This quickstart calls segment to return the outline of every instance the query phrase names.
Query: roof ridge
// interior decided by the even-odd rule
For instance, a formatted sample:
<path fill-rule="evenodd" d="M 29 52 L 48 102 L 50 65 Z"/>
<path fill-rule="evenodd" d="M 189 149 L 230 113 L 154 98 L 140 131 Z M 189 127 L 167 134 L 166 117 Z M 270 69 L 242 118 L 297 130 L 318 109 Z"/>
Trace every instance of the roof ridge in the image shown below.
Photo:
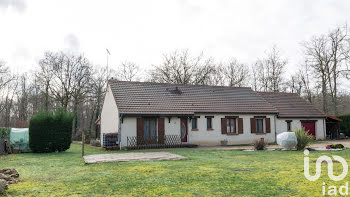
<path fill-rule="evenodd" d="M 296 93 L 286 92 L 280 92 L 266 91 L 256 91 L 254 92 L 265 94 L 263 93 L 274 94 L 288 94 L 297 95 L 300 96 Z"/>
<path fill-rule="evenodd" d="M 138 81 L 127 81 L 114 79 L 110 79 L 109 81 L 108 79 L 108 83 L 112 82 L 113 83 L 123 82 L 127 83 L 142 84 L 162 85 L 179 86 L 184 86 L 197 87 L 195 86 L 204 87 L 223 88 L 233 89 L 237 88 L 238 89 L 249 89 L 253 90 L 249 87 L 240 87 L 226 86 L 222 86 L 199 84 L 188 84 L 170 83 L 166 83 L 152 82 L 144 81 L 146 82 Z"/>

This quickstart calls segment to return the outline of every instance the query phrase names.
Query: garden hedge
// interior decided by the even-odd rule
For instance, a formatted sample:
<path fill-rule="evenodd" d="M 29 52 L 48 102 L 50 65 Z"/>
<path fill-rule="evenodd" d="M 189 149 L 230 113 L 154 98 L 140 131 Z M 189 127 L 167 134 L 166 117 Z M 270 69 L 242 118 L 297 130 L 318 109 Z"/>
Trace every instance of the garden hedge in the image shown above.
<path fill-rule="evenodd" d="M 40 112 L 32 117 L 30 121 L 29 132 L 29 146 L 33 152 L 60 152 L 69 149 L 72 141 L 72 126 L 74 117 L 74 113 L 69 113 L 62 109 L 58 109 L 55 113 L 45 112 Z"/>
<path fill-rule="evenodd" d="M 345 133 L 346 136 L 350 136 L 350 114 L 346 115 L 341 115 L 336 117 L 339 118 L 343 120 L 343 122 L 338 123 L 340 124 L 340 128 L 342 133 Z"/>
<path fill-rule="evenodd" d="M 10 128 L 0 127 L 0 139 L 9 139 L 10 133 Z"/>

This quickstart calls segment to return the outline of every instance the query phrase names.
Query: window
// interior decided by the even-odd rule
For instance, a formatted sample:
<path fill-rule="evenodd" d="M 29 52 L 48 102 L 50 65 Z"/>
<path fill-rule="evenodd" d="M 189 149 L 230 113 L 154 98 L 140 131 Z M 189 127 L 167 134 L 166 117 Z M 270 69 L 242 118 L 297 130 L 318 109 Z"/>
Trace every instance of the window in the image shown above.
<path fill-rule="evenodd" d="M 155 138 L 157 134 L 156 129 L 156 119 L 144 119 L 144 138 L 147 139 L 151 139 Z"/>
<path fill-rule="evenodd" d="M 207 129 L 212 129 L 212 118 L 214 117 L 206 117 L 207 119 Z"/>
<path fill-rule="evenodd" d="M 256 118 L 256 132 L 259 133 L 264 133 L 264 124 L 263 123 L 264 119 L 262 118 Z"/>
<path fill-rule="evenodd" d="M 291 131 L 291 122 L 293 121 L 289 120 L 286 120 L 287 124 L 287 131 Z"/>
<path fill-rule="evenodd" d="M 197 124 L 197 118 L 193 118 L 192 121 L 192 130 L 198 129 Z"/>
<path fill-rule="evenodd" d="M 228 118 L 227 120 L 226 118 L 227 128 L 227 133 L 236 133 L 236 119 L 232 118 Z"/>

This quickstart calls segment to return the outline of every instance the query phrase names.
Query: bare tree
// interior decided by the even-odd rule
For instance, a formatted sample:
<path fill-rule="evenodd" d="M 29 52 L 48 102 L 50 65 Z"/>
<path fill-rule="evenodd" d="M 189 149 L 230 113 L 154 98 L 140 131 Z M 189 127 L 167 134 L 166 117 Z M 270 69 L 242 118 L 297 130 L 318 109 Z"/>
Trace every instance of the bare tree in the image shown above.
<path fill-rule="evenodd" d="M 26 74 L 22 74 L 24 75 L 20 76 L 20 80 L 19 84 L 20 88 L 19 92 L 17 94 L 18 115 L 18 119 L 21 120 L 28 120 L 28 96 L 29 92 L 27 79 L 27 75 Z"/>
<path fill-rule="evenodd" d="M 0 60 L 0 112 L 4 111 L 2 110 L 7 110 L 9 103 L 10 97 L 12 100 L 13 92 L 14 88 L 11 83 L 14 82 L 15 76 L 12 76 L 9 69 L 2 60 L 1 62 Z"/>
<path fill-rule="evenodd" d="M 338 111 L 337 107 L 339 79 L 341 75 L 347 72 L 347 65 L 349 65 L 350 61 L 348 54 L 350 53 L 350 38 L 348 34 L 348 29 L 346 24 L 345 26 L 336 28 L 331 31 L 327 34 L 314 37 L 308 42 L 304 43 L 306 58 L 310 64 L 321 87 L 322 97 L 322 107 L 324 112 L 328 113 L 328 95 L 331 99 L 332 105 L 332 110 L 335 115 L 337 115 Z"/>
<path fill-rule="evenodd" d="M 306 54 L 308 62 L 310 62 L 316 76 L 316 77 L 320 79 L 319 81 L 321 85 L 322 99 L 322 108 L 325 113 L 327 113 L 327 81 L 328 83 L 327 69 L 328 68 L 331 61 L 331 56 L 327 48 L 327 38 L 324 36 L 319 36 L 321 37 L 316 37 L 312 38 L 312 40 L 304 44 L 304 46 L 306 49 Z"/>
<path fill-rule="evenodd" d="M 287 60 L 281 57 L 280 52 L 276 46 L 273 46 L 271 50 L 266 53 L 266 57 L 262 59 L 257 61 L 254 65 L 254 67 L 253 76 L 255 72 L 256 81 L 255 84 L 256 85 L 256 89 L 262 91 L 272 91 L 277 92 L 281 90 L 280 86 L 283 82 L 283 77 L 284 69 L 287 63 Z"/>
<path fill-rule="evenodd" d="M 329 33 L 328 35 L 330 42 L 331 48 L 330 52 L 331 52 L 332 61 L 327 68 L 328 81 L 330 93 L 332 99 L 333 107 L 333 111 L 336 116 L 338 113 L 337 107 L 337 103 L 338 83 L 339 83 L 338 79 L 348 63 L 349 63 L 349 60 L 347 56 L 349 54 L 350 50 L 350 46 L 349 44 L 350 38 L 348 34 L 348 29 L 346 24 L 344 27 L 338 27 Z"/>
<path fill-rule="evenodd" d="M 300 97 L 303 89 L 303 83 L 301 79 L 300 73 L 296 73 L 296 74 L 290 76 L 290 79 L 286 82 L 286 86 L 285 88 L 289 90 L 285 90 L 292 93 L 297 93 Z"/>
<path fill-rule="evenodd" d="M 303 85 L 305 95 L 306 95 L 307 100 L 311 103 L 312 103 L 312 92 L 311 88 L 310 71 L 310 65 L 309 67 L 307 60 L 302 66 L 302 67 L 299 71 L 299 73 L 300 79 Z"/>
<path fill-rule="evenodd" d="M 51 53 L 53 52 L 46 52 L 43 59 L 39 61 L 42 69 L 40 75 L 46 76 L 44 81 L 47 83 L 47 87 L 49 88 L 50 94 L 54 99 L 60 103 L 61 107 L 68 109 L 68 106 L 72 99 L 74 100 L 73 104 L 76 105 L 83 99 L 88 90 L 88 86 L 91 72 L 91 66 L 89 62 L 85 57 L 81 55 L 77 55 L 67 54 L 63 52 Z"/>
<path fill-rule="evenodd" d="M 210 80 L 209 78 L 207 84 L 207 85 L 220 86 L 226 86 L 226 81 L 224 71 L 225 73 L 225 70 L 223 64 L 220 63 L 220 64 L 215 65 L 213 69 L 214 69 L 215 72 L 211 72 L 213 73 L 209 75 Z"/>
<path fill-rule="evenodd" d="M 121 64 L 120 69 L 118 73 L 118 78 L 124 81 L 134 81 L 138 79 L 137 77 L 140 70 L 140 67 L 137 65 L 135 63 L 126 61 Z"/>
<path fill-rule="evenodd" d="M 12 113 L 13 115 L 15 101 L 15 97 L 18 85 L 18 82 L 15 76 L 14 80 L 12 80 L 9 82 L 7 84 L 5 88 L 3 88 L 2 93 L 4 93 L 1 101 L 0 110 L 2 118 L 0 119 L 1 124 L 5 127 L 9 127 L 13 124 L 10 123 L 12 122 L 11 119 Z"/>
<path fill-rule="evenodd" d="M 44 97 L 44 104 L 43 108 L 45 111 L 49 111 L 50 101 L 51 96 L 50 95 L 50 89 L 53 78 L 53 74 L 51 69 L 52 69 L 50 65 L 54 63 L 55 62 L 51 62 L 51 58 L 48 52 L 47 56 L 49 57 L 46 57 L 43 59 L 39 61 L 39 67 L 40 67 L 39 71 L 34 74 L 40 87 L 44 89 L 40 91 L 44 92 L 43 93 Z"/>
<path fill-rule="evenodd" d="M 93 130 L 94 125 L 93 122 L 99 117 L 101 109 L 103 99 L 105 91 L 106 91 L 106 85 L 107 81 L 105 80 L 105 76 L 108 70 L 104 69 L 95 69 L 92 76 L 90 86 L 92 91 L 91 92 L 91 107 L 93 110 L 91 114 L 90 125 L 90 131 Z"/>
<path fill-rule="evenodd" d="M 257 67 L 258 69 L 258 65 L 257 65 L 258 63 L 257 62 L 251 66 L 251 72 L 252 76 L 251 81 L 251 87 L 252 87 L 254 91 L 258 91 L 259 89 L 259 75 Z"/>
<path fill-rule="evenodd" d="M 215 67 L 213 59 L 209 58 L 204 58 L 203 54 L 196 57 L 192 57 L 186 49 L 182 51 L 176 51 L 172 53 L 164 55 L 164 59 L 162 64 L 158 66 L 155 66 L 155 69 L 151 70 L 150 75 L 150 80 L 156 82 L 184 84 L 210 84 L 211 75 L 215 72 Z"/>
<path fill-rule="evenodd" d="M 247 84 L 247 80 L 249 75 L 249 70 L 247 66 L 243 64 L 238 62 L 236 59 L 231 59 L 224 67 L 224 75 L 227 81 L 227 85 L 233 87 L 241 87 Z"/>

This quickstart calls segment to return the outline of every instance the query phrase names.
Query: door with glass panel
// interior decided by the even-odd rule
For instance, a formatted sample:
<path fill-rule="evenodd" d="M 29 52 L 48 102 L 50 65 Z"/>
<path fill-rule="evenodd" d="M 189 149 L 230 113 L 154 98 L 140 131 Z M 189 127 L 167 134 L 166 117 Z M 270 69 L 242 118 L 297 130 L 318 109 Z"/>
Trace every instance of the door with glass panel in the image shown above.
<path fill-rule="evenodd" d="M 188 142 L 188 131 L 187 122 L 187 118 L 181 118 L 180 125 L 181 141 L 182 142 Z"/>

